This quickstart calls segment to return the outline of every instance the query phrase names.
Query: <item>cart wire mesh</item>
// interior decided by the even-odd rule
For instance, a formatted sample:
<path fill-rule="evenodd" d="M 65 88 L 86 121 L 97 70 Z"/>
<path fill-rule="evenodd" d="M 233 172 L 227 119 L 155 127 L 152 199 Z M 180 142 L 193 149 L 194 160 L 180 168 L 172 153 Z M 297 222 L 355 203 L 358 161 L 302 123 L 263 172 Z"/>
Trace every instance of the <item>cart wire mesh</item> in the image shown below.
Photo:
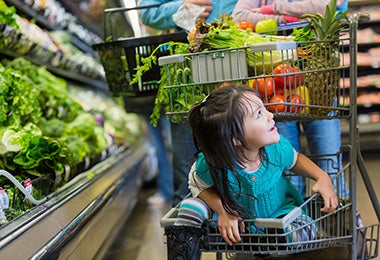
<path fill-rule="evenodd" d="M 187 42 L 187 34 L 182 32 L 140 37 L 121 37 L 117 38 L 115 29 L 119 26 L 116 14 L 120 15 L 124 15 L 129 12 L 147 8 L 154 8 L 160 5 L 150 5 L 148 6 L 142 6 L 131 8 L 120 7 L 116 8 L 109 8 L 104 11 L 104 42 L 93 45 L 93 49 L 97 51 L 104 69 L 110 92 L 116 96 L 140 97 L 155 96 L 159 87 L 160 73 L 160 67 L 154 62 L 150 65 L 150 69 L 142 75 L 136 75 L 138 68 L 144 64 L 144 60 L 154 54 L 156 58 L 170 54 L 169 47 L 169 42 Z M 132 84 L 135 76 L 137 77 L 137 82 Z"/>

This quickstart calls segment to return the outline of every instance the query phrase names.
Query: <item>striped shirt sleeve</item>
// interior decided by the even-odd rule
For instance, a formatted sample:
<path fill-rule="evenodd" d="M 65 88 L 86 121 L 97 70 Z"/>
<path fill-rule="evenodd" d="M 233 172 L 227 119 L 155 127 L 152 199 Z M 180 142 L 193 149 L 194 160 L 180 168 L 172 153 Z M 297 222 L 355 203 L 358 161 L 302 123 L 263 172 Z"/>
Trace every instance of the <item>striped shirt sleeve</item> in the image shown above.
<path fill-rule="evenodd" d="M 321 0 L 317 1 L 313 0 L 295 1 L 289 2 L 290 1 L 276 0 L 273 3 L 273 8 L 274 14 L 279 14 L 292 16 L 299 17 L 303 15 L 304 14 L 308 14 L 323 13 L 326 7 L 329 2 L 329 0 Z M 344 2 L 343 0 L 337 0 L 337 6 L 338 6 Z"/>
<path fill-rule="evenodd" d="M 234 18 L 235 22 L 242 21 L 250 21 L 251 23 L 255 25 L 258 21 L 266 19 L 271 18 L 275 19 L 278 23 L 284 23 L 285 21 L 282 16 L 271 14 L 267 14 L 257 13 L 251 12 L 252 9 L 261 7 L 262 6 L 266 5 L 268 1 L 258 0 L 239 0 L 236 5 L 232 14 L 233 19 Z"/>
<path fill-rule="evenodd" d="M 196 173 L 196 161 L 192 166 L 189 173 L 188 184 L 193 197 L 197 197 L 202 191 L 212 186 L 203 181 Z"/>
<path fill-rule="evenodd" d="M 236 22 L 241 21 L 249 21 L 255 24 L 259 21 L 264 19 L 271 18 L 275 19 L 279 24 L 287 22 L 287 17 L 300 17 L 304 14 L 309 13 L 323 13 L 325 8 L 329 1 L 330 0 L 321 0 L 317 1 L 313 0 L 296 1 L 274 0 L 276 1 L 254 0 L 239 0 L 236 5 L 232 14 L 233 17 Z M 270 9 L 272 12 L 266 14 L 253 12 L 251 10 L 255 8 L 259 8 L 263 7 L 264 5 L 266 10 Z M 344 0 L 337 0 L 337 7 L 344 3 Z"/>

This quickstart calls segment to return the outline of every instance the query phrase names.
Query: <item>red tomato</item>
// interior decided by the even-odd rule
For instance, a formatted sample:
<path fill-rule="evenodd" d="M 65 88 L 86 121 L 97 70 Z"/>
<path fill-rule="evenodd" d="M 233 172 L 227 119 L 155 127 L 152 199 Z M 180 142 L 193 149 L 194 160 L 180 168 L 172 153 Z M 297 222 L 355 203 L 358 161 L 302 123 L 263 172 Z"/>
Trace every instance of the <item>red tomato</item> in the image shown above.
<path fill-rule="evenodd" d="M 274 81 L 276 85 L 276 88 L 284 89 L 285 87 L 289 87 L 289 79 L 291 75 L 286 75 L 294 71 L 293 67 L 288 64 L 279 64 L 281 65 L 277 65 L 273 70 L 273 74 L 277 75 L 279 74 L 283 74 L 285 75 L 278 76 L 274 76 Z"/>
<path fill-rule="evenodd" d="M 301 70 L 298 67 L 294 66 L 293 68 L 293 72 L 300 72 L 302 73 L 292 75 L 290 81 L 290 85 L 292 88 L 296 88 L 302 85 L 304 85 L 304 75 Z"/>
<path fill-rule="evenodd" d="M 239 28 L 243 30 L 247 30 L 249 27 L 252 31 L 253 32 L 255 31 L 255 27 L 251 22 L 247 21 L 240 21 L 238 25 L 239 25 Z"/>
<path fill-rule="evenodd" d="M 288 64 L 280 64 L 274 68 L 273 73 L 274 75 L 282 74 L 284 75 L 279 76 L 274 76 L 275 86 L 275 92 L 283 95 L 285 91 L 286 88 L 289 92 L 293 89 L 304 84 L 304 77 L 303 73 L 299 73 L 297 72 L 302 72 L 298 67 L 294 67 Z"/>
<path fill-rule="evenodd" d="M 299 72 L 300 70 L 296 67 L 292 67 L 291 65 L 287 64 L 281 64 L 276 66 L 273 70 L 273 74 L 277 75 L 279 74 L 283 74 L 280 76 L 274 76 L 274 80 L 276 88 L 275 92 L 284 95 L 290 93 L 290 91 L 303 84 L 303 74 L 296 74 L 295 76 L 294 72 Z"/>
<path fill-rule="evenodd" d="M 274 113 L 278 113 L 285 112 L 286 110 L 286 108 L 285 99 L 283 95 L 280 95 L 276 94 L 269 99 L 268 104 L 278 103 L 278 104 L 267 106 L 267 108 L 270 112 Z"/>
<path fill-rule="evenodd" d="M 253 79 L 251 83 L 251 87 L 256 89 L 265 100 L 267 100 L 273 95 L 274 91 L 274 81 L 272 77 L 262 77 L 264 78 Z"/>
<path fill-rule="evenodd" d="M 277 86 L 275 82 L 275 85 L 274 92 L 279 95 L 284 95 L 285 91 L 284 92 L 284 87 L 278 87 L 278 83 Z"/>
<path fill-rule="evenodd" d="M 294 104 L 296 105 L 288 105 L 288 111 L 291 113 L 300 113 L 304 107 L 300 106 L 295 106 L 298 104 L 304 104 L 304 102 L 301 97 L 300 95 L 296 94 L 290 94 L 286 99 L 288 103 Z"/>

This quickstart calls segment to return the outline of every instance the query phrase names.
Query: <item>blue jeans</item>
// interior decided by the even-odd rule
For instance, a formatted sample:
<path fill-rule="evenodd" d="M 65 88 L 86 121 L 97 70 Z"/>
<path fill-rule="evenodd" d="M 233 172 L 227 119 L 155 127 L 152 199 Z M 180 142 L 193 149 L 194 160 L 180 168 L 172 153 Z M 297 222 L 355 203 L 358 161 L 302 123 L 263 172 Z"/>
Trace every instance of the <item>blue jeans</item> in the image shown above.
<path fill-rule="evenodd" d="M 158 190 L 159 194 L 167 200 L 172 200 L 173 196 L 173 172 L 171 164 L 169 159 L 168 150 L 165 143 L 166 139 L 170 145 L 171 140 L 170 121 L 163 115 L 159 120 L 157 127 L 154 127 L 150 122 L 149 116 L 143 116 L 147 123 L 150 135 L 150 139 L 154 147 L 157 158 L 158 164 L 158 170 L 159 172 L 157 182 Z"/>
<path fill-rule="evenodd" d="M 341 141 L 341 136 L 340 123 L 339 119 L 327 119 L 323 120 L 317 120 L 298 123 L 299 122 L 280 122 L 276 123 L 279 132 L 289 139 L 294 148 L 300 153 L 300 124 L 302 124 L 303 130 L 306 137 L 309 151 L 311 155 L 316 155 L 335 154 L 340 151 Z M 327 173 L 337 173 L 341 164 L 341 157 L 331 156 L 331 160 L 322 160 L 316 163 Z M 349 192 L 344 178 L 344 174 L 341 174 L 339 178 L 339 187 L 334 187 L 340 195 L 349 196 Z M 299 188 L 301 195 L 305 197 L 305 185 L 301 176 L 292 176 L 291 180 L 294 185 Z"/>
<path fill-rule="evenodd" d="M 172 121 L 171 126 L 172 141 L 173 161 L 173 178 L 174 192 L 173 205 L 176 205 L 190 192 L 188 186 L 188 176 L 191 166 L 194 161 L 194 156 L 196 152 L 196 148 L 193 142 L 193 138 L 190 125 L 186 124 L 174 123 Z"/>

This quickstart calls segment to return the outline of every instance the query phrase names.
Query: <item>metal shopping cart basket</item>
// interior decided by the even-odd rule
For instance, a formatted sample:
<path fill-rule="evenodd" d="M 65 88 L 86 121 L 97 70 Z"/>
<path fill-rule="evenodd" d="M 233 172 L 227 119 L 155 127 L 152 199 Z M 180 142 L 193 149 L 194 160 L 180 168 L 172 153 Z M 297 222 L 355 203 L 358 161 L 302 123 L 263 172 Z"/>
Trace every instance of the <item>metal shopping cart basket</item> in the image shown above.
<path fill-rule="evenodd" d="M 332 247 L 348 247 L 350 259 L 370 259 L 378 256 L 379 223 L 367 226 L 357 224 L 360 219 L 356 213 L 356 175 L 358 167 L 374 207 L 377 217 L 380 222 L 380 210 L 375 191 L 369 179 L 360 153 L 359 136 L 357 126 L 356 103 L 356 80 L 357 76 L 356 57 L 356 32 L 359 20 L 364 14 L 351 17 L 347 26 L 339 39 L 318 41 L 298 42 L 288 40 L 242 47 L 207 51 L 198 53 L 172 55 L 159 58 L 159 64 L 165 68 L 167 83 L 165 90 L 168 96 L 167 114 L 173 122 L 186 122 L 186 116 L 192 105 L 203 100 L 210 92 L 226 84 L 247 84 L 258 90 L 262 95 L 268 109 L 275 114 L 276 121 L 305 121 L 319 119 L 347 119 L 350 123 L 350 143 L 347 150 L 347 164 L 334 174 L 338 176 L 344 173 L 344 177 L 349 181 L 350 197 L 345 197 L 341 187 L 337 192 L 342 205 L 334 213 L 320 214 L 321 199 L 317 194 L 311 195 L 299 209 L 309 212 L 318 228 L 318 234 L 315 240 L 295 243 L 287 239 L 291 234 L 283 229 L 299 213 L 295 212 L 281 219 L 266 219 L 244 220 L 247 225 L 254 224 L 264 228 L 265 232 L 260 234 L 244 233 L 242 242 L 229 247 L 218 234 L 215 221 L 211 220 L 207 222 L 207 233 L 204 238 L 203 252 L 216 252 L 219 260 L 222 253 L 237 254 L 273 254 L 282 255 L 299 253 Z M 175 206 L 161 220 L 162 227 L 172 226 L 178 210 Z M 349 85 L 342 84 L 341 78 L 349 78 Z M 260 81 L 264 82 L 265 90 L 260 90 Z M 349 52 L 349 60 L 342 54 Z"/>
<path fill-rule="evenodd" d="M 112 94 L 116 95 L 121 95 L 131 97 L 141 97 L 155 95 L 158 89 L 160 77 L 160 67 L 156 64 L 152 64 L 152 67 L 145 73 L 139 77 L 138 82 L 134 84 L 130 84 L 136 72 L 136 68 L 142 64 L 144 58 L 148 57 L 155 51 L 155 57 L 169 55 L 169 41 L 182 42 L 187 42 L 187 34 L 183 32 L 174 33 L 151 36 L 117 39 L 115 30 L 117 25 L 114 15 L 140 9 L 157 7 L 160 5 L 151 5 L 149 6 L 143 6 L 132 8 L 126 8 L 122 7 L 106 9 L 104 12 L 104 36 L 105 42 L 93 45 L 93 49 L 97 51 L 105 71 L 107 83 Z"/>
<path fill-rule="evenodd" d="M 173 55 L 160 58 L 159 63 L 165 67 L 168 84 L 165 88 L 169 97 L 168 116 L 172 118 L 182 118 L 185 122 L 187 112 L 192 105 L 200 101 L 213 90 L 227 83 L 248 84 L 258 89 L 267 104 L 268 109 L 276 115 L 278 120 L 307 120 L 321 118 L 335 118 L 345 116 L 349 113 L 348 98 L 349 92 L 348 88 L 339 88 L 339 82 L 341 75 L 346 75 L 349 65 L 342 55 L 344 46 L 342 44 L 346 39 L 342 39 L 332 43 L 326 41 L 308 42 L 282 41 L 257 44 L 250 46 L 188 54 Z M 302 51 L 312 44 L 316 50 L 312 56 L 303 56 Z M 333 54 L 327 62 L 325 56 L 327 51 Z M 299 102 L 292 101 L 297 94 L 303 101 Z M 268 87 L 261 91 L 259 85 L 272 86 L 270 91 Z M 323 60 L 326 61 L 324 68 L 320 66 Z M 274 82 L 283 82 L 278 85 Z"/>

